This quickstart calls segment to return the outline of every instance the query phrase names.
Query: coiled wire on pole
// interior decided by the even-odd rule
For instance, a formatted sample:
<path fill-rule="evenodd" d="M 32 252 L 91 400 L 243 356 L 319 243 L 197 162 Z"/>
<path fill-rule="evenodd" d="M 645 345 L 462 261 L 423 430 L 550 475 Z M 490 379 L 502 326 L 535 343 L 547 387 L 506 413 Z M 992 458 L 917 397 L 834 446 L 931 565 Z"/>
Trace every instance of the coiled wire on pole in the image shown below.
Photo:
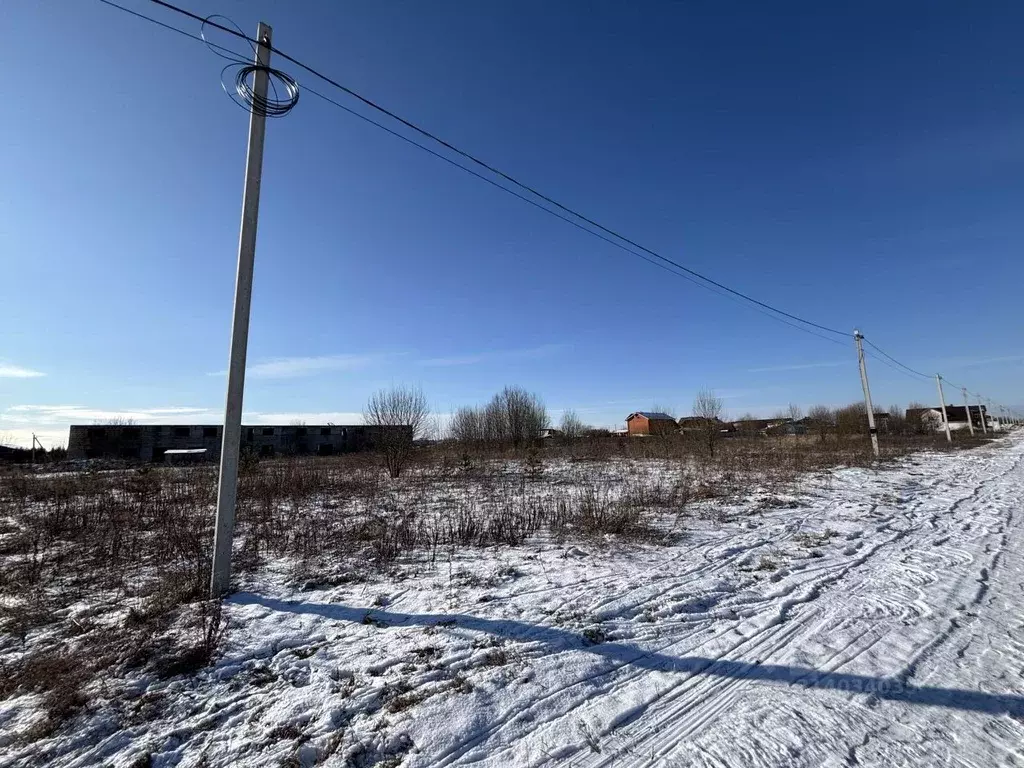
<path fill-rule="evenodd" d="M 297 81 L 286 73 L 271 67 L 251 63 L 245 64 L 239 62 L 226 65 L 222 71 L 222 86 L 232 101 L 247 110 L 263 116 L 274 118 L 284 116 L 295 107 L 299 99 L 299 87 Z M 256 93 L 254 87 L 256 72 L 265 72 L 268 78 L 268 84 L 272 93 L 263 98 Z M 230 70 L 234 70 L 233 93 L 225 81 L 225 76 Z M 280 83 L 285 94 L 283 98 L 279 95 L 278 86 L 275 81 Z"/>
<path fill-rule="evenodd" d="M 248 39 L 237 25 L 229 18 L 216 14 L 204 18 L 199 35 L 212 53 L 230 62 L 221 71 L 221 82 L 223 90 L 234 103 L 247 111 L 267 117 L 283 117 L 298 104 L 300 92 L 298 82 L 290 75 L 275 68 L 254 63 L 238 54 L 208 40 L 206 36 L 206 25 L 214 18 L 220 19 L 234 27 L 242 38 Z M 271 93 L 266 97 L 257 96 L 254 87 L 256 72 L 265 72 Z M 259 55 L 257 47 L 250 41 L 254 57 Z"/>

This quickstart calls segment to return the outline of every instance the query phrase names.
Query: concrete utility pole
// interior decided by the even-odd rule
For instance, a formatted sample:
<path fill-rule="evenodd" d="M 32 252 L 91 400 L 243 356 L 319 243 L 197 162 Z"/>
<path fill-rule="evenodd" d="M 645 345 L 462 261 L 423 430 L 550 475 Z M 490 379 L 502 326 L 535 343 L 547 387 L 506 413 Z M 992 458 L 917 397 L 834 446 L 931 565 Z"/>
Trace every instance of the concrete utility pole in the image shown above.
<path fill-rule="evenodd" d="M 869 430 L 874 456 L 879 458 L 879 446 L 872 402 L 870 392 L 862 343 L 863 335 L 855 328 L 854 335 L 857 349 L 860 375 L 866 406 Z"/>
<path fill-rule="evenodd" d="M 222 447 L 221 452 L 214 547 L 210 591 L 211 598 L 218 598 L 230 588 L 231 560 L 241 434 L 241 421 L 260 190 L 265 131 L 266 115 L 258 109 L 251 107 L 238 256 Z M 253 72 L 253 90 L 257 101 L 266 100 L 268 88 L 268 68 L 270 59 L 271 27 L 260 21 L 257 34 L 258 46 L 254 63 L 259 67 Z"/>
<path fill-rule="evenodd" d="M 947 442 L 951 443 L 952 441 L 947 412 L 942 387 L 942 376 L 936 373 L 936 378 L 937 388 L 940 400 L 941 409 Z"/>
<path fill-rule="evenodd" d="M 976 434 L 973 425 L 973 419 L 970 412 L 970 407 L 968 399 L 968 394 L 966 388 L 962 386 L 962 392 L 970 433 L 972 437 Z"/>
<path fill-rule="evenodd" d="M 982 425 L 983 434 L 987 436 L 987 416 L 986 412 L 982 403 L 982 398 L 978 395 L 978 407 Z"/>

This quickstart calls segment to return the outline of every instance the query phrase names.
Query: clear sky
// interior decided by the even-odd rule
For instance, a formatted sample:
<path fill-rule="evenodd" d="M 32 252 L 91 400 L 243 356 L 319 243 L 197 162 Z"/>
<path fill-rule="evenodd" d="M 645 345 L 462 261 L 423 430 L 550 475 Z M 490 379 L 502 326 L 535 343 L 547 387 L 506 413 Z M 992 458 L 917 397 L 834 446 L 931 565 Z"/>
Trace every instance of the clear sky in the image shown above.
<path fill-rule="evenodd" d="M 271 2 L 180 0 L 198 14 L 224 13 L 252 35 L 261 19 L 273 25 L 275 45 L 581 211 L 722 282 L 825 325 L 863 332 L 900 360 L 1006 402 L 1020 402 L 1024 210 L 1024 5 L 1015 2 L 831 3 Z M 732 415 L 860 399 L 852 340 L 838 346 L 787 327 L 623 253 L 306 94 L 292 114 L 268 124 L 245 403 L 247 422 L 350 421 L 378 387 L 419 384 L 439 413 L 483 400 L 508 383 L 538 392 L 553 412 L 572 407 L 591 423 L 618 426 L 629 412 L 659 404 L 687 414 L 696 389 L 714 387 Z M 125 414 L 144 422 L 218 422 L 222 413 L 248 117 L 220 90 L 221 61 L 201 45 L 91 0 L 6 0 L 0 6 L 6 88 L 0 110 L 0 434 L 25 443 L 33 430 L 50 442 L 65 442 L 67 425 Z M 934 388 L 869 360 L 874 399 L 879 405 L 936 400 Z M 141 0 L 124 4 L 195 33 L 198 26 Z"/>

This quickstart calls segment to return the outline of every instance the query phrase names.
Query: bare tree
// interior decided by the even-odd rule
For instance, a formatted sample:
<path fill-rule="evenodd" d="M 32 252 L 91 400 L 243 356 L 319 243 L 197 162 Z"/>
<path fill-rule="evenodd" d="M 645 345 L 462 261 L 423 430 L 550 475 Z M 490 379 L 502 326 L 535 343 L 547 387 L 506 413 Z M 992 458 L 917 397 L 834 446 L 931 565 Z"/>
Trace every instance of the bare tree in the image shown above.
<path fill-rule="evenodd" d="M 495 444 L 508 439 L 509 429 L 506 413 L 499 396 L 495 396 L 484 408 L 482 412 L 483 416 L 482 423 L 484 441 L 490 444 Z"/>
<path fill-rule="evenodd" d="M 483 442 L 484 438 L 484 414 L 481 408 L 466 406 L 457 409 L 452 418 L 449 431 L 453 439 L 466 443 Z"/>
<path fill-rule="evenodd" d="M 815 405 L 810 408 L 808 412 L 808 417 L 811 427 L 819 436 L 820 442 L 824 443 L 829 433 L 835 427 L 835 414 L 832 408 L 824 405 Z"/>
<path fill-rule="evenodd" d="M 902 435 L 906 435 L 908 432 L 906 420 L 903 408 L 897 404 L 893 404 L 888 409 L 889 417 L 885 430 L 893 434 Z"/>
<path fill-rule="evenodd" d="M 803 412 L 801 407 L 795 404 L 790 403 L 788 407 L 788 418 L 795 422 L 803 418 Z"/>
<path fill-rule="evenodd" d="M 523 446 L 527 441 L 535 439 L 548 427 L 549 422 L 546 410 L 539 397 L 526 391 L 520 387 L 507 387 L 497 395 L 488 407 L 488 411 L 501 419 L 501 425 L 504 436 L 516 448 Z"/>
<path fill-rule="evenodd" d="M 927 434 L 933 432 L 941 426 L 941 419 L 937 419 L 933 417 L 926 416 L 924 410 L 926 407 L 917 401 L 909 403 L 905 415 L 906 429 L 913 434 Z"/>
<path fill-rule="evenodd" d="M 385 467 L 392 478 L 397 478 L 411 455 L 414 440 L 421 435 L 428 419 L 429 409 L 426 399 L 421 390 L 410 387 L 397 387 L 389 390 L 380 390 L 369 399 L 363 413 L 364 423 L 373 428 L 371 438 L 381 453 Z"/>
<path fill-rule="evenodd" d="M 457 410 L 453 416 L 450 431 L 452 437 L 460 441 L 491 444 L 510 443 L 518 449 L 528 441 L 538 438 L 549 423 L 547 412 L 540 398 L 518 387 L 506 387 L 503 391 L 495 395 L 485 407 L 464 407 Z"/>
<path fill-rule="evenodd" d="M 588 428 L 572 409 L 564 411 L 560 425 L 560 429 L 565 439 L 571 442 L 574 442 L 584 435 Z"/>
<path fill-rule="evenodd" d="M 439 414 L 429 414 L 425 420 L 421 431 L 420 438 L 426 441 L 432 442 L 436 442 L 441 440 L 444 434 L 444 428 L 443 417 Z"/>
<path fill-rule="evenodd" d="M 715 445 L 720 435 L 723 424 L 720 419 L 723 409 L 723 401 L 714 394 L 713 390 L 701 389 L 695 398 L 693 406 L 693 415 L 701 419 L 700 428 L 705 443 L 711 456 L 714 456 Z"/>
<path fill-rule="evenodd" d="M 859 401 L 835 410 L 835 427 L 837 435 L 843 436 L 854 435 L 862 433 L 866 434 L 868 430 L 867 410 L 863 401 Z"/>

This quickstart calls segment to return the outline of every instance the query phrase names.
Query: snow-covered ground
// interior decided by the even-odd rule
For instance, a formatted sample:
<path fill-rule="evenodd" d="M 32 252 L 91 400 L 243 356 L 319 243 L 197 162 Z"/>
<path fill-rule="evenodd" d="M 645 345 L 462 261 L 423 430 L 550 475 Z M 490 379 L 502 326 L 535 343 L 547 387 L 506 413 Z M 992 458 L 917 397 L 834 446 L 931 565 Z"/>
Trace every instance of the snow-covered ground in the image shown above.
<path fill-rule="evenodd" d="M 1016 434 L 978 450 L 910 456 L 880 470 L 842 469 L 804 478 L 795 494 L 681 519 L 681 536 L 672 545 L 538 541 L 524 547 L 455 551 L 440 565 L 373 581 L 305 591 L 284 588 L 272 572 L 226 604 L 230 623 L 222 658 L 199 675 L 166 681 L 139 680 L 132 703 L 144 716 L 91 723 L 46 745 L 55 765 L 251 766 L 279 765 L 428 766 L 696 766 L 1015 765 L 1024 763 L 1024 435 Z M 0 764 L 30 765 L 40 752 L 12 743 L 0 748 Z M 0 728 L 14 729 L 27 706 L 24 697 L 0 703 Z"/>

